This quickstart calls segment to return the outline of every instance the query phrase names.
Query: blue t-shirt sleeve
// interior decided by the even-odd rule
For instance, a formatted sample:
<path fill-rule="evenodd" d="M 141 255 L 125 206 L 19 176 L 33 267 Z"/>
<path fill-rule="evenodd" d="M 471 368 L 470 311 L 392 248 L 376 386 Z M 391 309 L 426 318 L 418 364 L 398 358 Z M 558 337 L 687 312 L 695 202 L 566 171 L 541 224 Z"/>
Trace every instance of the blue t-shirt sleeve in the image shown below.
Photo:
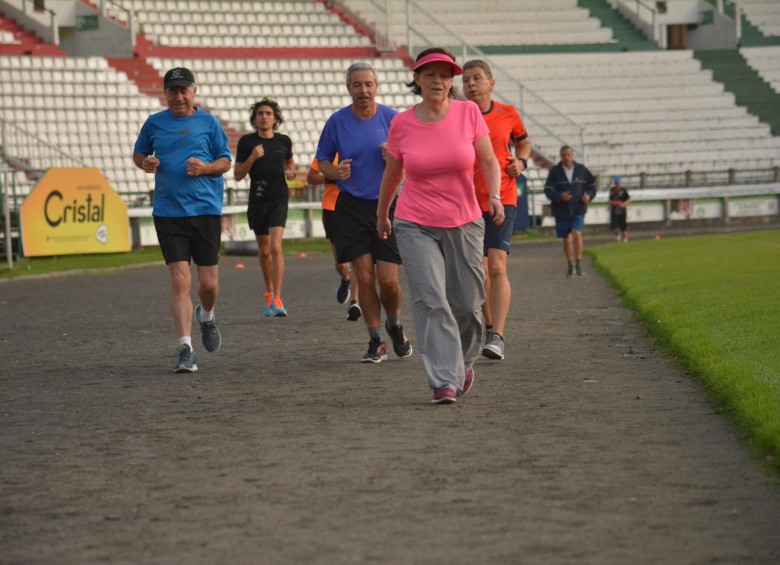
<path fill-rule="evenodd" d="M 232 161 L 232 155 L 229 149 L 229 144 L 227 136 L 223 128 L 215 116 L 211 116 L 212 120 L 212 147 L 214 148 L 213 155 L 213 161 L 224 157 L 225 158 Z"/>
<path fill-rule="evenodd" d="M 134 153 L 138 153 L 146 155 L 149 155 L 153 153 L 153 148 L 149 132 L 149 121 L 147 120 L 142 127 L 134 146 Z"/>
<path fill-rule="evenodd" d="M 332 162 L 335 158 L 336 152 L 336 143 L 334 137 L 335 130 L 334 115 L 327 120 L 319 140 L 316 153 L 317 160 L 324 160 Z"/>

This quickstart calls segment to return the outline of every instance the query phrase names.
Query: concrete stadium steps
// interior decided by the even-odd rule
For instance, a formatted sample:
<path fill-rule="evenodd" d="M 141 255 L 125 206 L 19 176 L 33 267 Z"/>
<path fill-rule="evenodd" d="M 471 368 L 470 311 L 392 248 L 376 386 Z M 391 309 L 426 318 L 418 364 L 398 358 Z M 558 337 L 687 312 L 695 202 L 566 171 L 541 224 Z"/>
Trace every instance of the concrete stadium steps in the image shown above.
<path fill-rule="evenodd" d="M 145 59 L 131 58 L 108 58 L 107 61 L 110 66 L 118 71 L 126 74 L 137 86 L 139 90 L 148 96 L 156 97 L 163 103 L 165 100 L 162 90 L 162 77 Z"/>
<path fill-rule="evenodd" d="M 615 49 L 620 51 L 653 50 L 660 50 L 659 46 L 652 41 L 647 39 L 639 29 L 627 20 L 612 6 L 608 0 L 578 0 L 578 6 L 587 10 L 591 17 L 598 19 L 601 25 L 610 29 L 617 44 Z"/>
<path fill-rule="evenodd" d="M 306 48 L 331 47 L 352 48 L 373 46 L 371 39 L 343 21 L 338 15 L 329 11 L 325 4 L 314 2 L 255 2 L 180 0 L 165 1 L 155 0 L 113 0 L 115 4 L 135 12 L 140 33 L 160 47 L 229 48 Z"/>
<path fill-rule="evenodd" d="M 733 94 L 737 104 L 746 107 L 749 112 L 759 117 L 761 121 L 769 125 L 773 135 L 780 135 L 780 94 L 774 91 L 770 85 L 762 79 L 758 72 L 749 66 L 744 57 L 737 51 L 698 51 L 694 54 L 704 67 L 712 70 L 714 79 L 724 85 L 725 89 Z"/>
<path fill-rule="evenodd" d="M 755 70 L 764 81 L 768 83 L 775 92 L 780 94 L 780 46 L 772 46 L 768 47 L 757 47 L 741 48 L 740 52 L 745 59 L 748 65 Z"/>
<path fill-rule="evenodd" d="M 421 43 L 433 45 L 459 45 L 462 41 L 487 52 L 492 49 L 515 51 L 522 46 L 542 49 L 550 45 L 569 45 L 600 44 L 608 46 L 614 43 L 610 29 L 602 27 L 597 19 L 590 17 L 586 9 L 579 7 L 576 0 L 482 0 L 478 3 L 471 0 L 426 0 L 408 7 L 403 0 L 390 0 L 389 36 L 398 44 L 408 46 L 407 24 L 413 28 L 412 36 L 420 38 Z M 361 18 L 373 25 L 386 18 L 386 12 L 377 9 L 377 4 L 370 0 L 345 0 L 345 6 Z"/>
<path fill-rule="evenodd" d="M 0 13 L 0 29 L 13 36 L 13 43 L 0 43 L 0 55 L 33 55 L 63 57 L 68 55 L 56 45 L 47 44 L 32 32 L 27 31 L 23 28 L 13 19 L 7 17 Z"/>

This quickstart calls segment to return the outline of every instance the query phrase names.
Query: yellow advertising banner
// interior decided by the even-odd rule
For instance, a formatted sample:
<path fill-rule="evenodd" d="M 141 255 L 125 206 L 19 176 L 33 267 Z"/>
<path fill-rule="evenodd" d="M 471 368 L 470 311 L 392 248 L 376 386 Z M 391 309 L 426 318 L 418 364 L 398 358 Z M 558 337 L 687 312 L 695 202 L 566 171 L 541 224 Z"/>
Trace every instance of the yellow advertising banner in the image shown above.
<path fill-rule="evenodd" d="M 21 230 L 24 256 L 33 256 L 125 252 L 131 250 L 128 214 L 126 205 L 99 170 L 94 168 L 50 168 L 21 205 Z"/>

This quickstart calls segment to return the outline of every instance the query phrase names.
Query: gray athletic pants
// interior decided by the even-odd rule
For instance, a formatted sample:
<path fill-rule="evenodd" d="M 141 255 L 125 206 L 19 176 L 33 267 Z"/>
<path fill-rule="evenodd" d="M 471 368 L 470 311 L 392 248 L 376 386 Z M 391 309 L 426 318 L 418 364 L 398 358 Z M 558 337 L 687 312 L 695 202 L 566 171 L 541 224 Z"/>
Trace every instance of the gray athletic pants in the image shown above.
<path fill-rule="evenodd" d="M 457 391 L 462 389 L 466 372 L 480 355 L 483 340 L 484 324 L 481 307 L 485 299 L 484 285 L 485 276 L 482 264 L 483 252 L 484 224 L 482 218 L 471 223 L 455 228 L 433 228 L 396 219 L 394 225 L 398 245 L 409 286 L 418 346 L 431 388 L 436 389 L 446 386 Z"/>

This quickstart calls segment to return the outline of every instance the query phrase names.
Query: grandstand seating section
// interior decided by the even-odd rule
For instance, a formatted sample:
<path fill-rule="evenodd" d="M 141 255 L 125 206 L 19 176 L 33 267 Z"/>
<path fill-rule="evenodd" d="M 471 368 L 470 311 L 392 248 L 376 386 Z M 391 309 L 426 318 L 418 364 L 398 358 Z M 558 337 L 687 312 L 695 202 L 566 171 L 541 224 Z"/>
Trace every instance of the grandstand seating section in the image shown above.
<path fill-rule="evenodd" d="M 772 87 L 775 92 L 780 93 L 780 47 L 748 47 L 740 49 L 740 52 L 745 58 L 750 66 Z"/>
<path fill-rule="evenodd" d="M 158 45 L 181 47 L 248 47 L 252 48 L 281 47 L 287 48 L 304 47 L 355 47 L 372 45 L 368 37 L 358 34 L 335 14 L 328 11 L 323 4 L 311 2 L 278 2 L 266 1 L 254 2 L 203 0 L 115 0 L 116 4 L 135 11 L 138 17 L 139 31 Z"/>
<path fill-rule="evenodd" d="M 341 59 L 302 59 L 280 60 L 254 59 L 236 60 L 214 59 L 170 59 L 150 58 L 149 62 L 161 75 L 174 66 L 184 66 L 197 70 L 198 81 L 203 85 L 199 90 L 198 99 L 202 105 L 217 115 L 229 126 L 238 131 L 250 131 L 248 110 L 251 104 L 265 96 L 275 99 L 281 104 L 285 121 L 281 130 L 292 136 L 299 166 L 307 166 L 313 157 L 320 132 L 331 112 L 350 103 L 345 84 L 345 70 L 354 61 Z M 414 103 L 414 97 L 404 85 L 410 78 L 410 72 L 399 58 L 386 59 L 367 59 L 378 71 L 380 83 L 378 101 L 402 111 Z"/>
<path fill-rule="evenodd" d="M 744 11 L 745 17 L 763 33 L 768 36 L 780 36 L 780 3 L 776 0 L 740 0 L 739 4 L 741 9 Z"/>
<path fill-rule="evenodd" d="M 495 55 L 491 59 L 570 117 L 585 130 L 586 161 L 592 171 L 603 174 L 666 173 L 674 170 L 722 168 L 724 162 L 738 163 L 742 167 L 767 168 L 780 163 L 780 139 L 770 136 L 769 127 L 734 103 L 734 97 L 712 80 L 711 72 L 704 71 L 688 50 L 614 53 L 596 53 L 521 55 Z"/>
<path fill-rule="evenodd" d="M 10 32 L 6 30 L 0 30 L 0 44 L 13 44 L 18 43 L 14 35 Z"/>
<path fill-rule="evenodd" d="M 577 0 L 484 0 L 477 2 L 470 0 L 426 0 L 416 2 L 417 9 L 412 8 L 412 25 L 417 33 L 435 45 L 450 45 L 453 33 L 471 45 L 559 45 L 609 43 L 613 41 L 611 30 L 602 26 L 598 19 L 590 17 L 588 11 L 578 6 Z M 391 0 L 393 18 L 391 37 L 399 44 L 406 44 L 405 0 Z M 347 4 L 355 13 L 370 20 L 375 8 L 372 0 L 350 0 Z M 446 31 L 441 29 L 436 24 L 444 25 Z"/>
<path fill-rule="evenodd" d="M 585 162 L 595 173 L 603 175 L 780 166 L 780 138 L 772 137 L 768 127 L 737 104 L 688 51 L 655 51 L 490 55 L 490 62 L 511 74 L 584 128 Z M 264 95 L 278 100 L 286 116 L 282 131 L 292 137 L 298 166 L 306 169 L 315 152 L 319 132 L 330 113 L 350 102 L 344 85 L 344 70 L 356 59 L 337 54 L 337 47 L 365 47 L 371 39 L 326 9 L 324 3 L 311 1 L 253 2 L 254 12 L 247 12 L 249 2 L 208 0 L 113 0 L 117 4 L 136 12 L 141 32 L 158 45 L 191 48 L 187 57 L 151 56 L 146 60 L 160 77 L 172 66 L 187 66 L 194 71 L 199 83 L 198 103 L 218 117 L 235 137 L 249 130 L 248 107 Z M 105 58 L 0 55 L 0 116 L 90 166 L 100 167 L 129 203 L 141 203 L 152 187 L 152 178 L 131 165 L 132 146 L 141 125 L 149 114 L 162 109 L 159 93 L 144 93 L 128 73 L 115 69 Z M 426 0 L 423 6 L 448 27 L 477 44 L 535 42 L 537 33 L 555 43 L 559 33 L 569 42 L 588 44 L 613 41 L 611 33 L 572 0 Z M 398 53 L 368 59 L 379 70 L 379 101 L 401 110 L 416 102 L 404 84 L 412 75 Z M 780 46 L 741 49 L 754 68 L 780 93 Z M 289 58 L 263 56 L 262 48 L 322 47 L 319 58 L 294 54 Z M 214 47 L 256 48 L 257 57 L 226 58 L 222 50 L 216 58 L 207 50 Z M 558 148 L 560 142 L 542 128 L 529 128 L 530 138 L 541 146 Z M 533 185 L 545 176 L 545 171 L 532 167 L 528 174 Z M 226 176 L 229 187 L 240 187 L 229 172 Z M 350 9 L 359 12 L 360 0 L 349 2 Z M 31 183 L 23 174 L 15 176 L 20 183 Z M 31 158 L 32 166 L 47 166 Z M 112 11 L 120 20 L 124 11 Z"/>

